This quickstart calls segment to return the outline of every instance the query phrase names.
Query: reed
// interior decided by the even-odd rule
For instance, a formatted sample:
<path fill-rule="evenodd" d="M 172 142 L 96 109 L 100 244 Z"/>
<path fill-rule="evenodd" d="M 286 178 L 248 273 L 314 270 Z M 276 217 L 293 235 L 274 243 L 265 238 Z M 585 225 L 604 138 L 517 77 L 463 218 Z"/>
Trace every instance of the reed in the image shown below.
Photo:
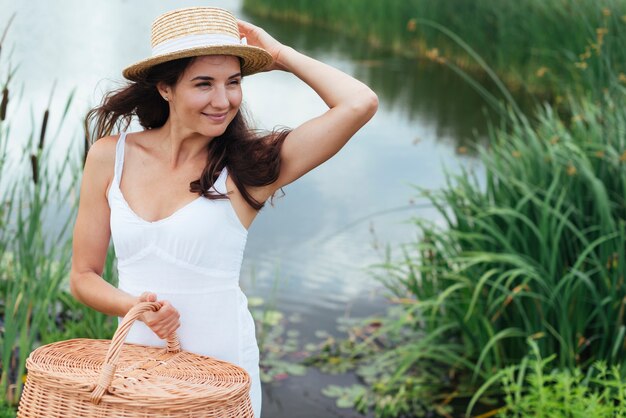
<path fill-rule="evenodd" d="M 593 89 L 582 96 L 570 96 L 564 113 L 547 104 L 530 116 L 520 111 L 513 100 L 496 106 L 504 117 L 502 126 L 490 128 L 488 145 L 475 147 L 487 177 L 480 181 L 473 171 L 464 170 L 460 175 L 447 175 L 447 183 L 440 191 L 418 190 L 438 211 L 441 219 L 437 224 L 414 218 L 420 240 L 401 247 L 400 258 L 389 255 L 376 269 L 378 278 L 388 287 L 392 300 L 400 306 L 400 313 L 373 320 L 379 324 L 371 334 L 362 330 L 339 344 L 339 354 L 354 360 L 369 387 L 353 403 L 362 413 L 373 407 L 377 418 L 437 411 L 448 414 L 452 399 L 472 399 L 467 415 L 485 392 L 476 388 L 490 388 L 503 368 L 522 363 L 528 353 L 527 339 L 531 339 L 544 359 L 554 354 L 553 367 L 563 370 L 587 370 L 598 360 L 626 374 L 625 277 L 626 244 L 626 91 L 608 53 L 605 73 L 609 75 L 610 89 L 594 82 Z M 489 73 L 496 85 L 500 80 L 475 50 L 447 28 L 426 22 L 454 40 Z M 450 65 L 493 103 L 497 101 L 487 90 L 454 64 Z"/>
<path fill-rule="evenodd" d="M 413 220 L 419 240 L 399 246 L 399 254 L 389 249 L 383 262 L 373 267 L 373 272 L 388 290 L 393 307 L 385 316 L 365 319 L 362 324 L 351 329 L 347 339 L 326 344 L 309 364 L 350 363 L 368 386 L 331 391 L 334 396 L 352 396 L 352 405 L 362 413 L 373 410 L 376 417 L 419 416 L 429 413 L 452 414 L 452 405 L 466 409 L 467 416 L 488 397 L 503 397 L 502 369 L 522 367 L 527 361 L 529 341 L 535 357 L 550 358 L 552 370 L 588 372 L 599 360 L 622 376 L 626 376 L 626 282 L 626 106 L 626 91 L 598 102 L 572 101 L 572 116 L 565 120 L 548 105 L 529 120 L 512 115 L 507 129 L 491 129 L 490 145 L 476 147 L 487 177 L 480 181 L 473 171 L 465 170 L 460 174 L 448 174 L 446 186 L 437 191 L 417 189 L 437 209 L 440 219 L 437 223 L 419 218 Z M 560 402 L 560 394 L 549 402 Z M 557 393 L 542 387 L 544 393 Z"/>
<path fill-rule="evenodd" d="M 57 308 L 55 302 L 59 285 L 68 272 L 70 256 L 70 248 L 67 236 L 68 221 L 61 225 L 57 235 L 43 233 L 50 230 L 50 225 L 45 225 L 46 219 L 55 219 L 57 211 L 65 204 L 59 197 L 64 195 L 58 193 L 67 180 L 67 170 L 69 166 L 67 160 L 54 167 L 49 162 L 49 149 L 38 147 L 33 140 L 35 136 L 32 132 L 26 148 L 34 150 L 23 162 L 14 162 L 10 172 L 7 165 L 2 165 L 0 177 L 9 179 L 13 186 L 6 189 L 0 200 L 5 208 L 2 221 L 3 231 L 0 235 L 3 262 L 0 268 L 0 300 L 3 310 L 3 328 L 0 338 L 2 373 L 0 377 L 0 391 L 9 405 L 18 401 L 21 389 L 26 357 L 39 341 L 43 330 L 56 329 L 58 325 L 55 321 Z M 6 143 L 17 141 L 11 136 L 5 119 L 0 134 L 1 149 L 6 150 Z M 25 161 L 30 161 L 30 167 L 33 171 L 32 185 L 23 171 L 29 166 Z M 7 162 L 6 153 L 2 159 Z"/>
<path fill-rule="evenodd" d="M 0 398 L 4 401 L 0 413 L 12 415 L 11 408 L 18 402 L 22 389 L 26 357 L 37 346 L 56 340 L 59 335 L 70 335 L 72 321 L 83 312 L 92 316 L 88 309 L 72 306 L 73 311 L 68 315 L 68 305 L 64 285 L 69 274 L 71 251 L 69 228 L 77 203 L 70 190 L 77 190 L 80 159 L 68 153 L 60 161 L 51 159 L 50 150 L 54 147 L 73 100 L 73 92 L 69 95 L 64 106 L 58 109 L 51 107 L 53 92 L 42 115 L 41 124 L 31 123 L 32 128 L 26 144 L 11 131 L 11 121 L 22 98 L 9 92 L 20 91 L 9 85 L 15 70 L 0 68 L 0 78 L 8 80 L 3 87 L 4 93 L 2 109 L 3 117 L 0 121 L 0 307 L 2 326 L 0 330 Z M 9 157 L 8 144 L 23 144 L 23 155 Z M 57 131 L 51 133 L 49 122 L 54 115 L 58 121 Z M 86 336 L 87 322 L 81 322 L 82 329 L 73 336 Z M 101 336 L 103 327 L 98 322 Z"/>
<path fill-rule="evenodd" d="M 588 370 L 599 360 L 626 375 L 625 276 L 626 266 L 626 97 L 623 48 L 626 1 L 507 2 L 383 2 L 350 2 L 339 14 L 339 3 L 331 1 L 313 5 L 308 1 L 292 2 L 261 2 L 259 13 L 274 15 L 290 10 L 284 17 L 308 23 L 320 22 L 359 37 L 382 33 L 373 21 L 384 22 L 399 33 L 385 32 L 379 45 L 388 47 L 411 32 L 416 51 L 422 48 L 432 59 L 451 66 L 501 112 L 503 125 L 490 127 L 488 146 L 478 146 L 476 150 L 487 177 L 481 181 L 471 170 L 447 177 L 447 183 L 440 191 L 418 190 L 438 210 L 441 220 L 437 224 L 414 218 L 420 240 L 400 247 L 400 258 L 389 255 L 376 269 L 376 276 L 386 285 L 399 309 L 383 318 L 371 319 L 348 339 L 325 351 L 353 360 L 368 386 L 353 403 L 362 413 L 372 407 L 377 417 L 413 415 L 434 411 L 445 415 L 454 399 L 472 399 L 467 414 L 498 378 L 500 369 L 526 361 L 529 338 L 542 358 L 555 358 L 551 366 L 563 370 Z M 524 84 L 533 78 L 552 79 L 546 88 L 568 93 L 554 106 L 546 105 L 529 114 L 522 113 L 498 77 L 513 68 Z M 507 101 L 502 104 L 465 71 L 471 61 L 489 76 Z M 398 16 L 415 16 L 401 26 Z M 395 44 L 408 51 L 404 40 Z"/>
<path fill-rule="evenodd" d="M 395 0 L 383 1 L 368 0 L 354 1 L 328 0 L 321 2 L 313 0 L 244 0 L 244 8 L 248 13 L 320 26 L 366 41 L 375 48 L 386 49 L 403 55 L 424 57 L 440 62 L 449 61 L 466 70 L 482 70 L 457 43 L 441 32 L 423 23 L 427 20 L 444 26 L 474 48 L 512 89 L 524 88 L 534 92 L 548 91 L 558 95 L 575 87 L 577 94 L 583 94 L 591 87 L 610 87 L 611 72 L 607 73 L 607 66 L 618 69 L 616 74 L 626 73 L 626 51 L 621 47 L 620 39 L 626 36 L 626 3 L 622 0 L 565 0 L 555 1 L 525 0 L 513 3 L 488 0 L 464 1 Z M 574 68 L 569 63 L 573 61 L 578 63 Z"/>
<path fill-rule="evenodd" d="M 626 328 L 624 321 L 626 294 L 626 138 L 623 128 L 626 124 L 626 94 L 596 103 L 572 103 L 573 118 L 565 122 L 549 107 L 539 110 L 533 124 L 512 116 L 510 129 L 492 131 L 491 147 L 479 147 L 478 151 L 487 173 L 483 183 L 470 171 L 448 176 L 447 186 L 439 191 L 419 190 L 436 207 L 444 223 L 439 225 L 420 219 L 413 220 L 421 239 L 403 247 L 400 259 L 390 257 L 376 268 L 378 277 L 391 292 L 393 301 L 402 306 L 402 315 L 382 320 L 384 325 L 364 342 L 367 347 L 377 341 L 390 341 L 366 362 L 379 364 L 390 376 L 380 390 L 385 395 L 409 378 L 429 376 L 431 368 L 459 376 L 456 383 L 440 383 L 440 392 L 455 391 L 456 397 L 471 396 L 479 385 L 490 380 L 503 368 L 520 363 L 528 353 L 527 339 L 534 341 L 540 355 L 546 358 L 554 354 L 554 367 L 564 370 L 587 369 L 597 360 L 626 373 Z M 400 339 L 392 337 L 400 330 L 407 334 Z M 361 346 L 354 351 L 360 355 L 368 352 Z"/>

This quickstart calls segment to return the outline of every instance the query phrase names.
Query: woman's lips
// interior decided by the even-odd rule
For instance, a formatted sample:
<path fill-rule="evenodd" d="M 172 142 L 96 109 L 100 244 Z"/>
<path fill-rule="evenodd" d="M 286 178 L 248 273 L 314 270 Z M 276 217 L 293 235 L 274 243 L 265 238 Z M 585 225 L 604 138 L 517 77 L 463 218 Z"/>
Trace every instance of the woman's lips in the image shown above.
<path fill-rule="evenodd" d="M 209 114 L 202 112 L 202 114 L 206 116 L 211 120 L 215 122 L 222 122 L 226 119 L 228 112 L 215 114 Z"/>

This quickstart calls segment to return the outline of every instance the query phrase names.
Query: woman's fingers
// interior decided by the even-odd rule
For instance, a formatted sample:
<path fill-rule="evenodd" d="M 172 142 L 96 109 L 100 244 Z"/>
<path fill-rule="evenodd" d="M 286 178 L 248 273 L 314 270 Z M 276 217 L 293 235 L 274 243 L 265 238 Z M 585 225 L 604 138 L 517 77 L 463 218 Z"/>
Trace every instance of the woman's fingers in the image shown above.
<path fill-rule="evenodd" d="M 154 302 L 157 300 L 157 296 L 156 294 L 152 292 L 146 291 L 141 294 L 138 299 L 139 299 L 140 302 Z"/>
<path fill-rule="evenodd" d="M 160 313 L 163 317 L 170 317 L 174 316 L 178 319 L 179 318 L 179 314 L 177 310 L 169 301 L 165 300 L 161 302 L 161 308 L 156 312 Z"/>
<path fill-rule="evenodd" d="M 162 305 L 160 310 L 156 312 L 158 319 L 158 329 L 157 334 L 161 339 L 165 339 L 179 328 L 180 324 L 180 314 L 169 301 L 165 300 L 161 301 Z"/>
<path fill-rule="evenodd" d="M 271 54 L 275 61 L 277 59 L 281 50 L 284 46 L 270 35 L 263 29 L 248 22 L 238 20 L 238 23 L 240 34 L 245 37 L 248 45 L 256 46 L 264 49 Z M 273 69 L 277 67 L 272 67 L 269 69 Z"/>
<path fill-rule="evenodd" d="M 165 339 L 174 332 L 180 327 L 180 323 L 178 318 L 173 316 L 173 317 L 168 318 L 164 321 L 159 323 L 152 328 L 151 328 L 161 339 Z"/>
<path fill-rule="evenodd" d="M 140 319 L 161 339 L 165 339 L 180 327 L 180 315 L 177 309 L 167 300 L 157 301 L 161 305 L 158 311 L 154 311 L 145 312 Z M 156 294 L 152 292 L 143 292 L 138 298 L 139 302 L 148 301 L 152 301 L 157 302 Z"/>
<path fill-rule="evenodd" d="M 248 39 L 248 41 L 252 40 L 256 40 L 257 37 L 258 39 L 258 31 L 260 28 L 248 22 L 241 20 L 238 19 L 238 25 L 240 33 L 241 36 L 245 36 L 247 38 L 254 38 L 252 39 Z"/>
<path fill-rule="evenodd" d="M 146 291 L 139 295 L 136 299 L 138 303 L 143 302 L 156 302 L 157 300 L 157 295 L 152 292 Z M 146 323 L 146 315 L 150 313 L 148 312 L 143 312 L 139 317 L 139 318 L 142 322 Z"/>
<path fill-rule="evenodd" d="M 171 319 L 178 321 L 180 317 L 179 312 L 173 306 L 169 301 L 160 301 L 161 306 L 159 310 L 152 313 L 153 323 L 161 323 L 166 322 Z"/>

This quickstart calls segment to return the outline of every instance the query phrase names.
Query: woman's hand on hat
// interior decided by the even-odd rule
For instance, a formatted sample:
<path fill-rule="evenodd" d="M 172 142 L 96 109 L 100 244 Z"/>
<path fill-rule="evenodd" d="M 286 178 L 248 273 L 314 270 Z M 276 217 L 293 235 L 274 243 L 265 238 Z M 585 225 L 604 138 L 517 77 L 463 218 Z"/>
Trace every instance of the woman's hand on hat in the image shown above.
<path fill-rule="evenodd" d="M 161 306 L 159 310 L 155 312 L 145 312 L 138 318 L 143 322 L 161 339 L 165 339 L 173 333 L 180 327 L 180 317 L 179 313 L 170 302 L 165 300 L 161 301 L 157 301 L 157 295 L 152 292 L 143 292 L 137 299 L 138 302 L 158 302 Z"/>
<path fill-rule="evenodd" d="M 248 22 L 237 19 L 240 33 L 241 36 L 246 38 L 248 45 L 259 47 L 265 50 L 273 56 L 274 63 L 265 70 L 267 71 L 279 69 L 280 70 L 286 70 L 280 63 L 280 53 L 287 47 L 275 39 L 263 29 Z"/>

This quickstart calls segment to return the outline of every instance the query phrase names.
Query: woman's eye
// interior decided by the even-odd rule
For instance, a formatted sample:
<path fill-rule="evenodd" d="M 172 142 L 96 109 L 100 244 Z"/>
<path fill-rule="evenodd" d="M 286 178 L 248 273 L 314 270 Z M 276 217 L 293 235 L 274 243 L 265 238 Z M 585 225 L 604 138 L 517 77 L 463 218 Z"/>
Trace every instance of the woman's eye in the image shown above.
<path fill-rule="evenodd" d="M 200 83 L 195 86 L 197 87 L 210 87 L 211 85 L 211 84 L 207 82 L 202 82 L 204 83 Z"/>
<path fill-rule="evenodd" d="M 231 80 L 229 84 L 234 85 L 239 85 L 241 81 L 239 80 Z"/>

